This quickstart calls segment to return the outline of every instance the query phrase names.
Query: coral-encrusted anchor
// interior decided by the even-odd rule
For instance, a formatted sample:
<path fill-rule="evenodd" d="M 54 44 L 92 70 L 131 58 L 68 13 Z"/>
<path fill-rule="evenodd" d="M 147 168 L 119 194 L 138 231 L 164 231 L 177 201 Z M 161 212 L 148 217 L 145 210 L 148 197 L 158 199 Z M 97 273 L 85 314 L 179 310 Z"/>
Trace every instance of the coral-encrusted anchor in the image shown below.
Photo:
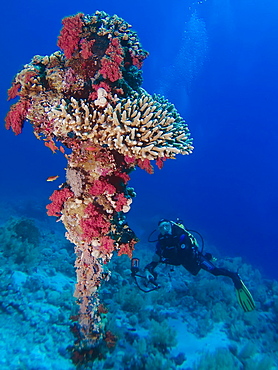
<path fill-rule="evenodd" d="M 12 106 L 6 117 L 6 128 L 13 130 L 16 135 L 21 134 L 23 123 L 27 120 L 33 125 L 35 136 L 44 140 L 46 146 L 54 152 L 60 150 L 68 161 L 66 180 L 50 197 L 52 203 L 47 206 L 47 213 L 62 221 L 67 231 L 65 236 L 75 245 L 77 282 L 74 295 L 80 308 L 77 322 L 73 328 L 78 340 L 72 350 L 73 361 L 77 364 L 82 364 L 100 356 L 99 345 L 106 343 L 111 349 L 116 343 L 116 338 L 110 333 L 105 331 L 99 307 L 98 289 L 102 281 L 109 279 L 109 274 L 102 266 L 111 260 L 113 253 L 132 255 L 137 238 L 124 219 L 124 214 L 129 211 L 135 193 L 128 185 L 130 174 L 137 165 L 149 173 L 153 173 L 152 160 L 156 161 L 157 166 L 161 169 L 166 158 L 173 158 L 178 154 L 190 154 L 193 149 L 188 127 L 171 103 L 163 97 L 156 95 L 152 96 L 142 89 L 142 64 L 148 53 L 142 48 L 137 35 L 123 19 L 98 11 L 91 16 L 82 13 L 62 19 L 63 27 L 57 42 L 62 51 L 55 52 L 49 56 L 35 56 L 16 76 L 8 93 L 10 99 L 18 97 L 19 101 Z M 58 147 L 57 140 L 64 146 Z"/>

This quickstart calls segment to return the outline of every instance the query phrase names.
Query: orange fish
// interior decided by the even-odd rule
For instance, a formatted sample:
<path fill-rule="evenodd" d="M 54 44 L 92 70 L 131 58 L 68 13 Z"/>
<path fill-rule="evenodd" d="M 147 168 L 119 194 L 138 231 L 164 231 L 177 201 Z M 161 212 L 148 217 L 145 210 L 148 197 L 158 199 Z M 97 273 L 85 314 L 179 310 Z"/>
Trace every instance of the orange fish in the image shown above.
<path fill-rule="evenodd" d="M 58 148 L 52 140 L 50 141 L 47 142 L 47 141 L 43 144 L 46 144 L 44 145 L 51 149 L 54 154 L 57 149 L 58 151 Z"/>
<path fill-rule="evenodd" d="M 51 176 L 46 179 L 46 181 L 51 182 L 55 180 L 60 176 L 57 175 L 55 176 Z"/>
<path fill-rule="evenodd" d="M 100 149 L 96 147 L 95 147 L 86 147 L 85 149 L 89 151 L 96 151 Z"/>

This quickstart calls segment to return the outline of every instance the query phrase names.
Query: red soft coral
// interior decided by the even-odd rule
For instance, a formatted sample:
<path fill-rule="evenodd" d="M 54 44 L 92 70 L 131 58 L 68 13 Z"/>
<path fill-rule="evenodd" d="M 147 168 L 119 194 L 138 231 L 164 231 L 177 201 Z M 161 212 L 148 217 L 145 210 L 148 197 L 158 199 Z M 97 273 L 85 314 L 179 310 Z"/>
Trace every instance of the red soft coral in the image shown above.
<path fill-rule="evenodd" d="M 125 183 L 123 184 L 128 184 L 126 183 L 130 180 L 130 176 L 125 172 L 116 171 L 115 174 L 116 177 L 120 178 L 120 182 L 121 180 Z"/>
<path fill-rule="evenodd" d="M 124 254 L 126 254 L 130 257 L 128 258 L 132 258 L 132 254 L 134 247 L 133 248 L 133 243 L 130 244 L 128 243 L 124 244 L 122 244 L 120 245 L 120 249 L 118 251 L 118 256 L 120 256 Z"/>
<path fill-rule="evenodd" d="M 69 198 L 73 196 L 73 194 L 68 188 L 64 188 L 60 190 L 55 190 L 49 199 L 53 202 L 46 206 L 47 210 L 47 214 L 50 216 L 54 216 L 59 217 L 61 214 L 63 205 L 65 201 Z"/>
<path fill-rule="evenodd" d="M 30 102 L 27 100 L 21 100 L 14 104 L 12 105 L 5 119 L 6 124 L 5 125 L 6 129 L 8 129 L 12 128 L 13 132 L 17 135 L 21 133 L 22 131 L 23 125 L 27 115 L 28 110 L 30 107 Z"/>
<path fill-rule="evenodd" d="M 100 237 L 100 236 L 108 233 L 110 228 L 110 222 L 106 220 L 105 216 L 101 213 L 101 209 L 93 204 L 89 204 L 86 208 L 85 210 L 86 218 L 82 219 L 80 224 L 83 231 L 82 235 L 85 240 L 89 242 L 92 238 L 96 238 Z"/>
<path fill-rule="evenodd" d="M 67 59 L 70 59 L 73 55 L 73 54 L 78 48 L 79 43 L 80 39 L 80 35 L 82 31 L 82 27 L 83 25 L 82 21 L 83 13 L 78 13 L 77 15 L 64 18 L 62 21 L 63 25 L 63 27 L 58 38 L 58 43 L 57 45 L 63 50 L 65 55 Z"/>
<path fill-rule="evenodd" d="M 154 171 L 153 167 L 150 162 L 150 160 L 145 158 L 144 160 L 140 159 L 139 161 L 138 159 L 138 166 L 142 169 L 144 169 L 147 173 L 152 174 L 154 173 Z"/>
<path fill-rule="evenodd" d="M 116 192 L 116 188 L 112 185 L 107 182 L 108 181 L 102 180 L 95 180 L 90 190 L 90 194 L 91 194 L 94 196 L 98 196 L 105 193 L 112 194 L 113 194 Z"/>
<path fill-rule="evenodd" d="M 122 74 L 120 70 L 119 65 L 112 60 L 106 57 L 104 57 L 103 59 L 102 57 L 101 64 L 102 68 L 99 71 L 99 72 L 104 78 L 109 80 L 112 82 L 114 82 L 122 78 Z"/>
<path fill-rule="evenodd" d="M 127 165 L 128 164 L 133 164 L 136 160 L 136 158 L 134 157 L 125 156 L 124 159 Z"/>
<path fill-rule="evenodd" d="M 120 194 L 117 194 L 116 206 L 115 207 L 116 212 L 119 212 L 123 210 L 123 207 L 127 205 L 127 203 L 128 199 L 125 197 L 123 193 L 118 193 Z"/>
<path fill-rule="evenodd" d="M 99 72 L 104 78 L 110 80 L 108 81 L 114 82 L 122 78 L 121 65 L 123 61 L 123 50 L 118 39 L 117 38 L 113 38 L 110 42 L 105 54 L 101 61 L 101 68 Z"/>
<path fill-rule="evenodd" d="M 8 100 L 13 99 L 18 95 L 19 91 L 20 87 L 21 89 L 21 84 L 19 83 L 13 83 L 11 87 L 8 91 Z"/>
<path fill-rule="evenodd" d="M 80 225 L 83 231 L 82 237 L 88 242 L 89 242 L 94 238 L 98 238 L 101 234 L 99 226 L 101 227 L 100 217 L 95 218 L 93 217 L 89 217 L 81 220 Z M 98 222 L 95 221 L 98 219 Z"/>
<path fill-rule="evenodd" d="M 82 58 L 85 59 L 89 59 L 89 57 L 91 57 L 93 53 L 92 52 L 92 47 L 95 41 L 96 40 L 90 40 L 82 39 L 80 43 L 81 45 L 81 51 L 80 53 Z"/>
<path fill-rule="evenodd" d="M 164 164 L 164 161 L 167 159 L 164 157 L 160 157 L 156 160 L 156 164 L 159 169 L 162 169 Z"/>
<path fill-rule="evenodd" d="M 100 239 L 101 244 L 100 248 L 103 253 L 104 251 L 104 254 L 109 254 L 113 252 L 114 250 L 114 240 L 107 236 L 105 236 Z"/>

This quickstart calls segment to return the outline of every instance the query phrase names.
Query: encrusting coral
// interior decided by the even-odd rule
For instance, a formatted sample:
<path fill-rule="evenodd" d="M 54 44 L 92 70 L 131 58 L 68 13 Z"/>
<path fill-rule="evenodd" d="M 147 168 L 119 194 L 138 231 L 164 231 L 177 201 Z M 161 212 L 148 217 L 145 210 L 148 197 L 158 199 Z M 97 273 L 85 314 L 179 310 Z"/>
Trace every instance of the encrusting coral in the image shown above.
<path fill-rule="evenodd" d="M 188 127 L 176 110 L 165 98 L 156 95 L 152 96 L 140 87 L 142 81 L 141 70 L 142 64 L 148 53 L 142 49 L 136 33 L 130 29 L 130 25 L 116 15 L 110 16 L 103 12 L 97 11 L 92 17 L 81 13 L 63 19 L 63 26 L 57 43 L 63 52 L 58 51 L 48 56 L 35 56 L 16 76 L 8 93 L 10 99 L 19 97 L 18 102 L 13 105 L 6 117 L 6 128 L 14 131 L 16 135 L 21 133 L 25 119 L 33 125 L 35 137 L 44 140 L 44 144 L 54 152 L 61 151 L 68 160 L 66 180 L 50 197 L 52 203 L 47 206 L 48 214 L 58 217 L 65 225 L 67 238 L 75 244 L 77 279 L 75 295 L 80 306 L 78 329 L 80 346 L 94 346 L 102 337 L 101 316 L 97 308 L 99 304 L 97 291 L 102 279 L 109 279 L 109 273 L 102 266 L 110 260 L 114 251 L 131 256 L 137 239 L 135 235 L 124 220 L 123 214 L 129 211 L 134 193 L 127 185 L 130 173 L 137 165 L 152 174 L 153 170 L 150 160 L 154 160 L 160 169 L 167 158 L 173 158 L 178 154 L 190 154 L 193 149 Z M 65 153 L 65 147 L 70 150 L 70 154 Z M 63 144 L 58 146 L 57 141 Z"/>

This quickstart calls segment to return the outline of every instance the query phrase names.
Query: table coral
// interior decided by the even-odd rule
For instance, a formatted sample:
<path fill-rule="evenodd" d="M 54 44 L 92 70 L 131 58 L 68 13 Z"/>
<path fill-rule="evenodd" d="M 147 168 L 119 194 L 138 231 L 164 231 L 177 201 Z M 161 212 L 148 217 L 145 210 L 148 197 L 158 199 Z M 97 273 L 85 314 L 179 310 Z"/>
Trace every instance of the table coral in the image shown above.
<path fill-rule="evenodd" d="M 152 96 L 140 87 L 142 80 L 141 66 L 148 53 L 143 50 L 136 34 L 124 20 L 115 15 L 111 16 L 103 12 L 97 11 L 91 16 L 80 13 L 63 19 L 63 26 L 57 43 L 63 52 L 57 51 L 49 56 L 36 56 L 16 75 L 11 88 L 8 93 L 11 99 L 18 97 L 18 102 L 12 106 L 6 118 L 6 128 L 11 129 L 17 134 L 21 133 L 24 121 L 28 120 L 32 124 L 36 138 L 44 140 L 46 146 L 54 152 L 60 150 L 68 160 L 66 181 L 49 199 L 53 202 L 47 206 L 48 214 L 58 217 L 63 223 L 67 231 L 66 236 L 75 245 L 77 280 L 75 295 L 80 306 L 79 323 L 79 347 L 94 346 L 99 340 L 107 337 L 102 331 L 101 315 L 98 310 L 99 300 L 97 292 L 102 280 L 109 278 L 109 274 L 103 267 L 111 258 L 114 251 L 131 256 L 137 239 L 135 235 L 124 220 L 123 214 L 129 211 L 134 193 L 127 185 L 130 173 L 137 165 L 152 174 L 153 168 L 150 161 L 155 160 L 160 169 L 167 158 L 173 158 L 178 154 L 190 154 L 193 149 L 188 127 L 171 103 L 163 97 L 156 95 Z M 65 153 L 63 147 L 58 148 L 57 140 L 63 144 L 69 154 Z"/>

